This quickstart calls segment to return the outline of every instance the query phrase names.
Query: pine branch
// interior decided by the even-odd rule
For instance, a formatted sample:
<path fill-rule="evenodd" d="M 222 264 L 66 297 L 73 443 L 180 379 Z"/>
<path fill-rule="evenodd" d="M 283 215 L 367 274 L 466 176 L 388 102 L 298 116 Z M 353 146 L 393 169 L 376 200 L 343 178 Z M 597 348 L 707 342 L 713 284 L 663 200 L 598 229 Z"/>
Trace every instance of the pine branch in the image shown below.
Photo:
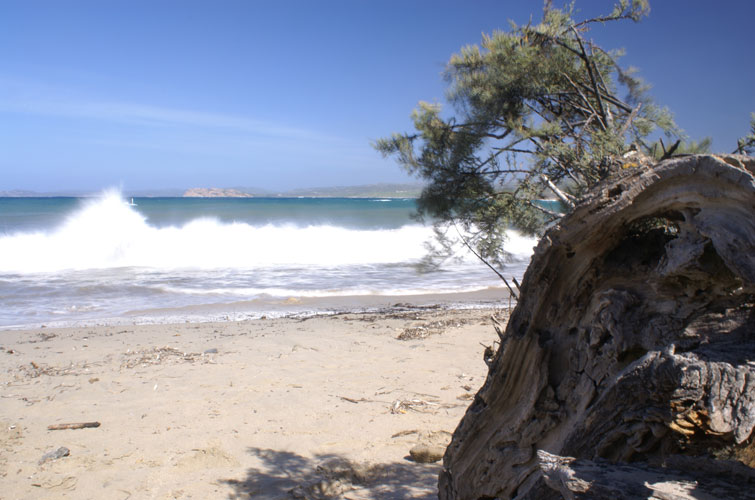
<path fill-rule="evenodd" d="M 755 147 L 755 136 L 754 138 L 740 139 L 738 142 L 737 148 L 732 151 L 732 154 L 746 154 L 748 149 Z"/>
<path fill-rule="evenodd" d="M 629 115 L 624 123 L 618 132 L 619 137 L 623 137 L 629 128 L 632 122 L 636 117 L 640 110 L 643 103 L 639 103 L 635 108 Z"/>
<path fill-rule="evenodd" d="M 551 181 L 549 177 L 544 174 L 540 174 L 543 181 L 554 194 L 565 204 L 571 209 L 575 207 L 574 203 L 566 193 L 561 190 Z"/>
<path fill-rule="evenodd" d="M 513 289 L 504 276 L 493 266 L 476 251 L 474 249 L 460 231 L 455 220 L 452 217 L 451 221 L 461 240 L 468 249 L 480 260 L 489 268 L 503 281 L 513 297 L 518 301 L 518 295 Z"/>
<path fill-rule="evenodd" d="M 486 174 L 497 174 L 520 173 L 524 173 L 528 174 L 533 172 L 531 170 L 523 169 L 501 169 L 499 170 L 492 170 L 484 172 Z"/>
<path fill-rule="evenodd" d="M 625 111 L 626 112 L 630 112 L 634 109 L 630 107 L 630 106 L 611 95 L 607 93 L 605 94 L 601 94 L 601 97 L 606 100 Z"/>
<path fill-rule="evenodd" d="M 582 99 L 585 104 L 589 107 L 591 114 L 597 115 L 600 120 L 601 125 L 604 130 L 606 130 L 606 123 L 601 119 L 601 117 L 592 105 L 589 100 L 582 91 L 579 87 L 567 74 L 562 72 L 561 73 L 578 93 Z"/>
<path fill-rule="evenodd" d="M 528 200 L 528 205 L 535 209 L 544 213 L 556 219 L 563 217 L 565 214 L 558 212 L 552 211 L 533 202 Z"/>
<path fill-rule="evenodd" d="M 592 63 L 586 51 L 581 37 L 576 29 L 572 25 L 572 30 L 575 36 L 581 50 L 581 57 L 585 65 L 593 87 L 593 91 L 596 97 L 600 113 L 602 120 L 605 125 L 604 129 L 610 126 L 611 122 L 606 113 L 601 96 L 601 92 L 598 86 L 594 73 Z"/>
<path fill-rule="evenodd" d="M 681 142 L 681 139 L 677 140 L 671 147 L 668 151 L 665 149 L 665 145 L 663 144 L 662 139 L 659 139 L 664 150 L 664 154 L 662 156 L 659 161 L 662 161 L 670 158 L 679 146 Z"/>
<path fill-rule="evenodd" d="M 534 152 L 530 150 L 514 148 L 506 147 L 494 147 L 493 149 L 497 151 L 527 154 L 535 154 Z"/>
<path fill-rule="evenodd" d="M 585 183 L 576 177 L 575 173 L 568 169 L 566 171 L 567 174 L 578 186 L 583 187 L 585 186 Z"/>
<path fill-rule="evenodd" d="M 595 23 L 602 23 L 624 19 L 631 19 L 631 16 L 627 15 L 611 15 L 609 16 L 603 16 L 585 20 L 575 24 L 572 28 L 579 28 L 588 24 Z"/>

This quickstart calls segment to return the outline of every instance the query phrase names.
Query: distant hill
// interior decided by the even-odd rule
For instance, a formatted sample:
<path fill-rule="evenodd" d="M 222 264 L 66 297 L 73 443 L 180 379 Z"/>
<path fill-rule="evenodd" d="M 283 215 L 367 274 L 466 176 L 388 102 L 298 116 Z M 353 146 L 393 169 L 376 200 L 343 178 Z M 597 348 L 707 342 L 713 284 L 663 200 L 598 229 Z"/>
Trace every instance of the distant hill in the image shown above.
<path fill-rule="evenodd" d="M 240 191 L 236 189 L 214 188 L 192 188 L 185 191 L 182 196 L 185 197 L 197 197 L 208 198 L 223 197 L 246 198 L 254 197 L 254 195 Z"/>
<path fill-rule="evenodd" d="M 127 197 L 179 197 L 183 196 L 184 190 L 182 189 L 159 189 L 153 190 L 143 189 L 141 190 L 130 190 L 124 191 L 123 195 Z"/>
<path fill-rule="evenodd" d="M 418 184 L 402 184 L 381 183 L 369 185 L 326 187 L 299 189 L 280 192 L 275 192 L 249 188 L 192 188 L 183 193 L 183 197 L 304 197 L 327 198 L 415 198 L 419 196 L 422 186 Z"/>
<path fill-rule="evenodd" d="M 354 186 L 346 186 L 326 187 L 292 190 L 281 194 L 286 196 L 327 197 L 382 198 L 415 198 L 419 196 L 422 186 L 418 184 L 402 184 L 381 183 L 377 184 Z"/>
<path fill-rule="evenodd" d="M 319 187 L 277 192 L 258 188 L 244 187 L 219 188 L 211 187 L 207 188 L 199 187 L 188 189 L 124 190 L 123 197 L 272 197 L 357 198 L 417 198 L 422 190 L 422 184 L 378 183 L 375 184 L 351 186 Z M 102 191 L 94 191 L 74 190 L 54 192 L 38 192 L 26 190 L 6 190 L 0 192 L 0 197 L 86 197 L 97 196 Z"/>

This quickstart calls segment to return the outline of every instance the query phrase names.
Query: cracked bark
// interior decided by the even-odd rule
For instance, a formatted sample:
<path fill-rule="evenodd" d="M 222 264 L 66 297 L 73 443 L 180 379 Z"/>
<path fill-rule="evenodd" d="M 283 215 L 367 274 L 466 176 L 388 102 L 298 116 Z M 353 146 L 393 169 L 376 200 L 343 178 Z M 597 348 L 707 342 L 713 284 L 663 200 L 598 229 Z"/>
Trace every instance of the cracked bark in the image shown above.
<path fill-rule="evenodd" d="M 629 464 L 639 470 L 662 471 L 680 456 L 705 461 L 733 461 L 755 467 L 755 280 L 755 160 L 745 156 L 704 156 L 677 157 L 650 167 L 627 169 L 620 177 L 599 187 L 541 239 L 522 283 L 520 300 L 512 315 L 485 382 L 458 427 L 447 450 L 439 482 L 440 499 L 545 498 L 572 498 L 549 486 L 538 452 L 609 464 Z M 598 498 L 599 482 L 592 495 L 573 498 Z"/>

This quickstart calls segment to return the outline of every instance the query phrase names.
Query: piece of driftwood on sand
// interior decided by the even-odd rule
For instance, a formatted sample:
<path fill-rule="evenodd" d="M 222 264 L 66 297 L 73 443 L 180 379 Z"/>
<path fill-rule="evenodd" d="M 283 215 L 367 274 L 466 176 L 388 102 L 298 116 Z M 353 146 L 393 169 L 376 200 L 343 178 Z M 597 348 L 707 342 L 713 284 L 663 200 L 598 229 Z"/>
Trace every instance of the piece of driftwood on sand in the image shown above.
<path fill-rule="evenodd" d="M 101 426 L 100 422 L 92 421 L 94 422 L 88 422 L 68 423 L 48 425 L 47 430 L 71 430 L 89 428 L 96 428 Z"/>
<path fill-rule="evenodd" d="M 755 498 L 755 475 L 737 473 L 755 466 L 755 160 L 746 156 L 682 156 L 653 165 L 625 169 L 619 177 L 599 187 L 541 239 L 522 282 L 520 298 L 490 364 L 488 376 L 456 430 L 445 455 L 439 482 L 439 499 L 515 498 L 522 499 L 604 498 L 600 492 L 619 491 L 629 469 L 634 475 L 625 487 L 640 488 L 639 498 L 672 498 L 653 495 L 664 474 L 683 483 L 674 493 L 674 499 L 700 498 L 719 488 L 726 498 Z M 692 461 L 697 472 L 689 474 Z"/>

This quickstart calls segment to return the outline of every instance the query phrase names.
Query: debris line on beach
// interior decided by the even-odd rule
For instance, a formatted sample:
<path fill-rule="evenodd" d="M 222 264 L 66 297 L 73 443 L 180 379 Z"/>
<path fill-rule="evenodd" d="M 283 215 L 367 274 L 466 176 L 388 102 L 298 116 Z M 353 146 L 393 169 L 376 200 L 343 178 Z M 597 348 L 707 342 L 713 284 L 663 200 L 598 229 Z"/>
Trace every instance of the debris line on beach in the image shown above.
<path fill-rule="evenodd" d="M 192 362 L 200 361 L 206 363 L 213 363 L 211 353 L 204 353 L 186 352 L 172 347 L 166 346 L 164 347 L 155 347 L 134 351 L 128 350 L 125 354 L 126 360 L 121 364 L 121 368 L 134 368 L 140 366 L 157 365 L 170 360 L 175 361 L 188 362 Z"/>

